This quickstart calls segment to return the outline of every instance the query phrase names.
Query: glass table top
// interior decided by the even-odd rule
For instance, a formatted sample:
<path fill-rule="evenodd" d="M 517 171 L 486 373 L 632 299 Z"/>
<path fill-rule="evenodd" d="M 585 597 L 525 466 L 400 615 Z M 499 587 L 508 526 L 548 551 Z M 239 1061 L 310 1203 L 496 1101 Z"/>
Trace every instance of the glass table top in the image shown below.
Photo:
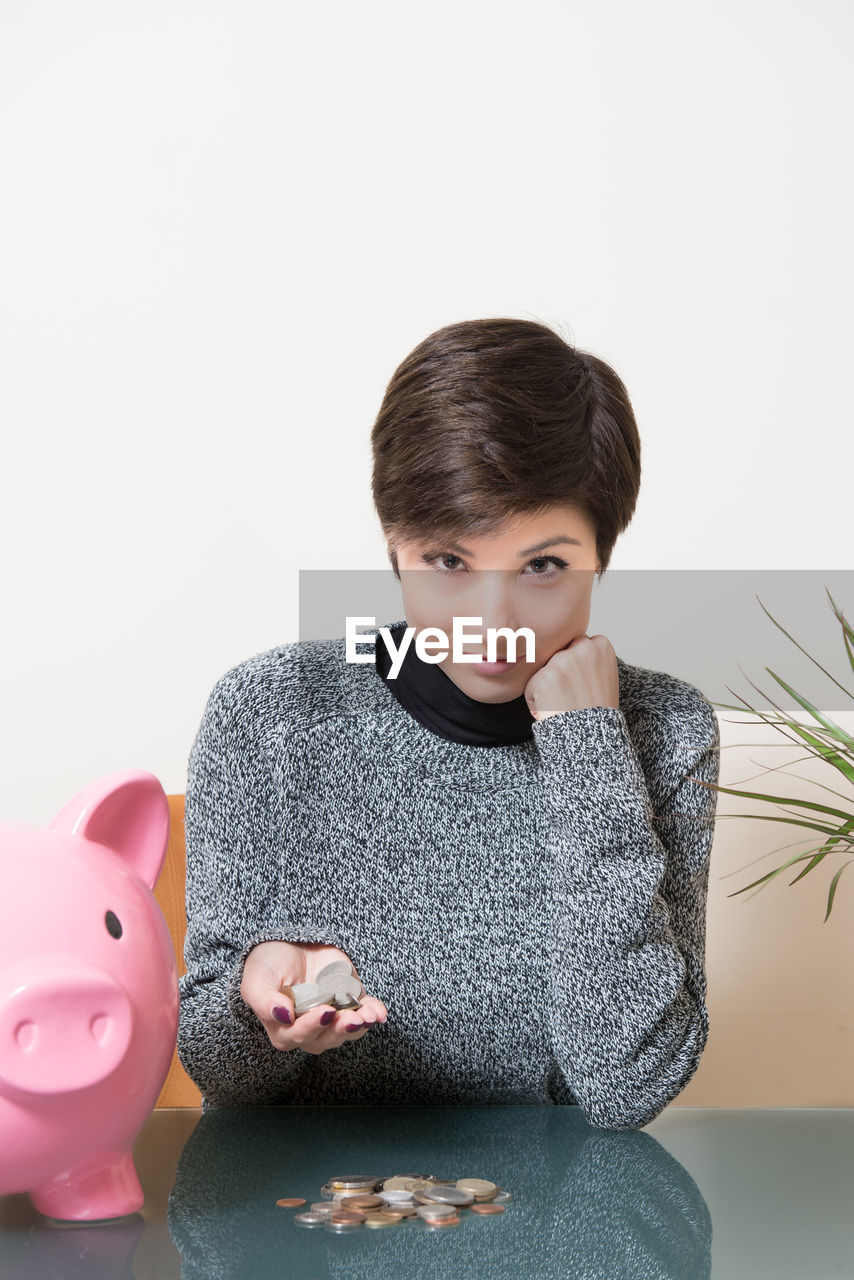
<path fill-rule="evenodd" d="M 135 1161 L 146 1198 L 142 1212 L 111 1223 L 69 1225 L 42 1218 L 24 1195 L 0 1197 L 0 1276 L 21 1280 L 89 1277 L 227 1280 L 405 1278 L 409 1280 L 573 1280 L 659 1277 L 776 1280 L 854 1276 L 854 1109 L 721 1109 L 671 1107 L 639 1132 L 604 1131 L 589 1126 L 578 1108 L 566 1106 L 417 1106 L 303 1107 L 154 1111 L 135 1144 Z M 461 1214 L 459 1225 L 439 1230 L 413 1218 L 381 1230 L 362 1227 L 344 1234 L 297 1224 L 296 1215 L 318 1200 L 327 1179 L 355 1175 L 386 1177 L 396 1174 L 429 1174 L 448 1179 L 476 1176 L 497 1183 L 513 1195 L 500 1215 Z M 277 1208 L 281 1197 L 305 1197 L 305 1207 Z"/>

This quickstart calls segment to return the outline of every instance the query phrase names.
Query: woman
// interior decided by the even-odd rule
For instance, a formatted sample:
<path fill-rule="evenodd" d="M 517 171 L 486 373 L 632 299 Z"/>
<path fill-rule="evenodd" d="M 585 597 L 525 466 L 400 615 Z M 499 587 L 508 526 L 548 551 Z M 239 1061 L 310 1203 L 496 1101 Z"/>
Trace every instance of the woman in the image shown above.
<path fill-rule="evenodd" d="M 681 679 L 624 663 L 604 635 L 587 636 L 594 574 L 604 574 L 616 539 L 632 518 L 640 482 L 640 440 L 626 389 L 611 367 L 533 321 L 495 319 L 447 325 L 421 342 L 394 372 L 373 430 L 373 496 L 403 597 L 405 619 L 361 633 L 376 640 L 373 662 L 346 662 L 344 640 L 289 642 L 233 667 L 214 686 L 191 752 L 186 799 L 187 927 L 178 1049 L 208 1105 L 404 1102 L 552 1102 L 579 1105 L 590 1124 L 609 1129 L 637 1129 L 652 1120 L 691 1080 L 706 1042 L 705 910 L 715 803 L 720 741 L 715 713 L 700 691 Z M 319 1006 L 297 1017 L 288 989 L 344 955 L 364 986 L 358 1010 Z M 459 653 L 424 662 L 411 643 L 394 678 L 392 656 L 404 638 L 438 626 L 450 639 L 455 618 L 480 619 Z M 485 653 L 489 628 L 526 628 L 536 643 L 495 666 L 463 660 Z M 510 657 L 508 632 L 497 631 L 497 657 Z"/>

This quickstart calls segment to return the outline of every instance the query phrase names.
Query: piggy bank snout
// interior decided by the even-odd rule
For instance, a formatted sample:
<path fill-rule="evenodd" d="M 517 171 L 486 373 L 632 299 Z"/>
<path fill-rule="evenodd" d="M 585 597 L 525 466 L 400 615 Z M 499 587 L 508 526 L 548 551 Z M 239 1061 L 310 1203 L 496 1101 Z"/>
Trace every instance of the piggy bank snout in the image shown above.
<path fill-rule="evenodd" d="M 109 1076 L 127 1055 L 133 1027 L 133 1009 L 125 989 L 107 973 L 96 968 L 71 962 L 18 971 L 14 974 L 0 974 L 0 1091 L 4 1086 L 34 1094 L 62 1094 L 95 1085 Z"/>

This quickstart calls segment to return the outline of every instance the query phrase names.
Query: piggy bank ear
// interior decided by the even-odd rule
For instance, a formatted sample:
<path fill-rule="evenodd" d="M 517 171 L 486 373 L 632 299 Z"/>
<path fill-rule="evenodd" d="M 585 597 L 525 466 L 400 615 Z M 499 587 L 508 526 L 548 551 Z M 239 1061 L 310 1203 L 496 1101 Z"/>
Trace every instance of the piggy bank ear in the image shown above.
<path fill-rule="evenodd" d="M 169 810 L 168 801 L 159 780 L 150 772 L 135 770 L 106 775 L 78 793 L 57 815 L 49 825 L 49 829 L 97 842 L 114 850 L 149 888 L 153 888 L 165 857 L 169 831 Z"/>

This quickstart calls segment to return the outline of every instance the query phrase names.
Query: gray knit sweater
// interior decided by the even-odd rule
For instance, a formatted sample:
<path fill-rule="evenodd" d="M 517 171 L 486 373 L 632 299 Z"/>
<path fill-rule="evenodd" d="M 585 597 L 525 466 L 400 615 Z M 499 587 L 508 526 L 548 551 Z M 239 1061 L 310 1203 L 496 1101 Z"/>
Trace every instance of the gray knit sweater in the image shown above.
<path fill-rule="evenodd" d="M 656 1117 L 693 1077 L 707 1039 L 705 914 L 716 792 L 691 780 L 719 781 L 719 727 L 714 710 L 700 691 L 684 680 L 618 660 L 620 707 L 572 709 L 533 723 L 529 742 L 488 747 L 449 742 L 416 721 L 380 678 L 373 663 L 347 663 L 342 639 L 285 643 L 231 668 L 215 683 L 191 750 L 186 793 L 187 929 L 178 1041 L 180 1059 L 209 1106 L 368 1103 L 554 1103 L 578 1105 L 590 1124 L 607 1129 L 637 1129 Z M 272 939 L 328 943 L 350 956 L 367 991 L 384 1002 L 389 1016 L 359 1039 L 319 1054 L 276 1050 L 240 993 L 244 960 L 253 944 Z"/>

